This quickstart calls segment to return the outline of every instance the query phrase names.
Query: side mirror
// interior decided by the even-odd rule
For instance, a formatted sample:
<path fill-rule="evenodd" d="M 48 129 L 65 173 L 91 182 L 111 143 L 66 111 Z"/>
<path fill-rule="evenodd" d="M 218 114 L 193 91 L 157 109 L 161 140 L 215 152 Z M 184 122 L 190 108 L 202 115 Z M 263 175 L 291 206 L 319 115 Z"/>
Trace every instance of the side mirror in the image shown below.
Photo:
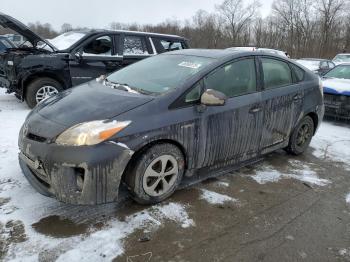
<path fill-rule="evenodd" d="M 83 52 L 79 51 L 75 53 L 75 56 L 78 61 L 81 61 L 82 59 L 82 53 Z"/>
<path fill-rule="evenodd" d="M 202 94 L 201 99 L 201 104 L 209 106 L 221 106 L 225 105 L 226 99 L 227 101 L 227 96 L 221 92 L 212 89 L 208 89 Z"/>
<path fill-rule="evenodd" d="M 321 64 L 320 69 L 323 70 L 328 70 L 329 69 L 328 65 L 324 64 Z"/>

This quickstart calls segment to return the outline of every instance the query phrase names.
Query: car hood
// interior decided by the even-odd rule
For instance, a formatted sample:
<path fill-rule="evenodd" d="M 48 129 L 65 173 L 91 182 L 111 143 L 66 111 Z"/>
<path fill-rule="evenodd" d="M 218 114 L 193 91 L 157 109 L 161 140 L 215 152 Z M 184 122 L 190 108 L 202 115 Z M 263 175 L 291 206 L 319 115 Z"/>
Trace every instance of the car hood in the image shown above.
<path fill-rule="evenodd" d="M 335 94 L 344 95 L 350 96 L 350 80 L 346 79 L 343 79 L 331 78 L 329 79 L 325 79 L 323 80 L 324 92 L 325 93 Z"/>
<path fill-rule="evenodd" d="M 45 43 L 52 48 L 53 51 L 57 51 L 57 50 L 54 46 L 44 39 L 32 31 L 25 25 L 19 21 L 12 17 L 0 12 L 0 24 L 2 27 L 9 28 L 21 35 L 23 36 L 35 46 L 36 46 L 38 42 L 43 42 Z"/>
<path fill-rule="evenodd" d="M 112 89 L 94 81 L 89 82 L 89 83 L 67 90 L 45 100 L 37 105 L 28 116 L 26 121 L 30 126 L 32 121 L 36 122 L 36 135 L 41 135 L 45 137 L 53 137 L 57 135 L 67 128 L 83 122 L 110 119 L 149 102 L 155 98 L 140 94 L 135 94 L 124 91 Z M 51 122 L 55 130 L 48 131 Z M 34 119 L 41 119 L 40 122 Z M 46 121 L 41 121 L 43 118 Z M 42 128 L 39 127 L 41 124 Z"/>

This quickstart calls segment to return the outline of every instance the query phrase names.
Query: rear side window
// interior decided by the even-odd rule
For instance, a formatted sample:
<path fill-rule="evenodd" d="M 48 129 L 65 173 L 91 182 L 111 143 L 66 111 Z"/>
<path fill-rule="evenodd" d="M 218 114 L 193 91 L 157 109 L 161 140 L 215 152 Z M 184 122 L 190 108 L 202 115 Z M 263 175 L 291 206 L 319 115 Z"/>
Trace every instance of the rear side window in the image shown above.
<path fill-rule="evenodd" d="M 126 55 L 145 55 L 149 54 L 147 48 L 146 43 L 144 37 L 136 36 L 125 36 L 124 41 L 124 50 L 123 54 Z"/>
<path fill-rule="evenodd" d="M 284 86 L 289 85 L 293 83 L 291 70 L 290 69 L 289 65 L 285 62 L 279 60 L 267 58 L 261 58 L 263 70 L 264 80 L 264 88 L 266 89 L 270 89 Z"/>
<path fill-rule="evenodd" d="M 255 92 L 256 90 L 256 76 L 255 63 L 254 58 L 246 59 L 230 63 L 216 70 L 205 78 L 204 82 L 206 89 L 213 89 L 219 91 L 223 93 L 229 97 L 233 97 Z"/>
<path fill-rule="evenodd" d="M 304 80 L 305 71 L 300 68 L 297 66 L 293 64 L 291 64 L 292 70 L 293 70 L 295 74 L 296 82 L 300 82 Z"/>
<path fill-rule="evenodd" d="M 101 36 L 103 37 L 99 37 L 88 43 L 83 49 L 83 54 L 86 55 L 100 55 L 111 56 L 112 54 L 112 38 L 109 36 Z"/>

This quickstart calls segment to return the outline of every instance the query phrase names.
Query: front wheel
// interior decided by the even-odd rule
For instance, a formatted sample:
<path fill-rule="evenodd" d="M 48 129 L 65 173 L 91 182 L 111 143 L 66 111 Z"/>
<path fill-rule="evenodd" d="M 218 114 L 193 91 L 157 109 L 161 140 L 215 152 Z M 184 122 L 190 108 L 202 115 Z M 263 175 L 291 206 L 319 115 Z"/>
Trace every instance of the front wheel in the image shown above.
<path fill-rule="evenodd" d="M 162 201 L 172 195 L 180 183 L 184 172 L 184 159 L 181 151 L 175 145 L 169 144 L 159 144 L 151 147 L 139 155 L 129 173 L 126 174 L 125 181 L 135 201 L 141 204 L 154 204 Z"/>
<path fill-rule="evenodd" d="M 302 154 L 306 150 L 310 143 L 315 129 L 314 123 L 311 117 L 307 116 L 305 116 L 296 127 L 291 134 L 289 144 L 286 149 L 287 152 L 294 155 L 298 155 Z"/>
<path fill-rule="evenodd" d="M 63 90 L 63 88 L 61 84 L 55 80 L 50 78 L 39 78 L 30 83 L 27 88 L 26 93 L 25 99 L 27 103 L 30 108 L 34 108 L 36 106 L 35 105 L 49 97 L 58 93 Z"/>

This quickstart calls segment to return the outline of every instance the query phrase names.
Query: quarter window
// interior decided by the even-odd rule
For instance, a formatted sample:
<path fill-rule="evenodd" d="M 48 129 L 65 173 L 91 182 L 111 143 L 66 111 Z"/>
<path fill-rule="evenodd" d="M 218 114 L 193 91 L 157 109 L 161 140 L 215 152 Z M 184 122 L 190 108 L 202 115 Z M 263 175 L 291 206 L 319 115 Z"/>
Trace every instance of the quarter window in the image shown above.
<path fill-rule="evenodd" d="M 199 100 L 200 99 L 201 91 L 201 84 L 199 83 L 197 83 L 192 89 L 190 92 L 189 91 L 185 97 L 185 102 L 188 103 L 194 102 Z"/>
<path fill-rule="evenodd" d="M 160 42 L 163 47 L 165 51 L 170 51 L 179 50 L 183 49 L 182 43 L 181 42 L 177 42 L 165 40 L 161 40 Z"/>
<path fill-rule="evenodd" d="M 262 58 L 262 63 L 264 78 L 264 85 L 265 89 L 270 89 L 284 86 L 288 85 L 293 84 L 291 71 L 288 64 L 282 61 L 273 59 L 266 58 Z"/>
<path fill-rule="evenodd" d="M 296 82 L 300 82 L 303 81 L 305 72 L 303 71 L 305 70 L 303 70 L 297 66 L 293 64 L 291 64 L 291 66 L 295 74 L 296 80 Z"/>
<path fill-rule="evenodd" d="M 252 93 L 256 91 L 256 77 L 255 62 L 253 58 L 233 62 L 222 67 L 221 67 L 205 78 L 204 81 L 206 89 L 213 89 L 221 92 L 225 94 L 226 96 L 231 97 Z"/>
<path fill-rule="evenodd" d="M 102 36 L 92 41 L 84 47 L 83 52 L 84 55 L 102 55 L 111 56 L 112 54 L 112 40 L 110 36 Z"/>
<path fill-rule="evenodd" d="M 145 39 L 143 37 L 135 36 L 125 36 L 124 41 L 124 55 L 145 55 L 149 54 L 147 50 Z"/>

